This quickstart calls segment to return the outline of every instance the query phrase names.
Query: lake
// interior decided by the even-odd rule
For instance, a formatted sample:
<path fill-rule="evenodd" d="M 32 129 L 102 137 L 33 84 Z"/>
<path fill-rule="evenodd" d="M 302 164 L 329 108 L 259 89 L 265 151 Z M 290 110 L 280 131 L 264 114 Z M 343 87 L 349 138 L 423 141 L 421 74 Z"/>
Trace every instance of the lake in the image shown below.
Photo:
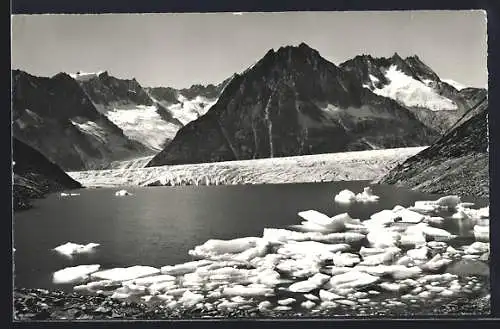
<path fill-rule="evenodd" d="M 406 207 L 413 205 L 416 200 L 434 200 L 439 197 L 392 186 L 373 185 L 373 192 L 380 197 L 380 201 L 375 203 L 342 205 L 334 203 L 334 196 L 345 188 L 359 194 L 370 182 L 364 181 L 267 185 L 149 187 L 136 187 L 126 188 L 134 195 L 123 197 L 114 196 L 118 188 L 90 188 L 77 191 L 81 195 L 72 197 L 61 197 L 59 193 L 50 195 L 44 199 L 34 201 L 34 209 L 16 213 L 14 217 L 15 277 L 15 286 L 24 287 L 71 290 L 72 285 L 59 285 L 52 283 L 52 273 L 63 268 L 83 264 L 100 264 L 103 269 L 141 265 L 158 267 L 186 262 L 195 259 L 188 255 L 188 251 L 210 239 L 229 239 L 252 236 L 261 237 L 264 228 L 287 228 L 302 221 L 296 214 L 300 211 L 313 209 L 331 216 L 347 211 L 352 218 L 368 219 L 373 213 L 399 205 Z M 101 244 L 94 252 L 69 258 L 56 253 L 52 249 L 67 242 L 86 244 L 92 242 Z M 449 221 L 444 225 L 447 230 L 461 237 L 454 243 L 469 244 L 473 242 L 472 227 L 457 221 Z M 474 202 L 476 208 L 488 205 L 488 200 L 462 198 L 462 201 Z"/>

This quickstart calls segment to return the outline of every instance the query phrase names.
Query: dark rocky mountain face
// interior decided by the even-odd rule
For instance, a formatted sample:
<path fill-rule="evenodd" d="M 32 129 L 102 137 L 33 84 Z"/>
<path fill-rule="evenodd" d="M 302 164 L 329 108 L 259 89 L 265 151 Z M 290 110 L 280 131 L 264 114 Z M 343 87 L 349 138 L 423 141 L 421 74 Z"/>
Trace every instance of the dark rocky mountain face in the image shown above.
<path fill-rule="evenodd" d="M 429 147 L 406 161 L 392 170 L 380 180 L 380 183 L 401 185 L 431 193 L 450 193 L 463 195 L 489 197 L 489 167 L 488 144 L 488 104 L 485 99 L 481 104 L 473 108 L 463 116 L 453 128 Z"/>
<path fill-rule="evenodd" d="M 444 134 L 471 107 L 476 105 L 470 93 L 459 91 L 441 80 L 438 75 L 417 56 L 413 56 L 403 59 L 397 53 L 389 58 L 374 58 L 368 55 L 358 56 L 341 64 L 340 67 L 353 75 L 366 87 L 378 94 L 394 99 L 414 113 L 418 119 L 430 128 Z M 403 75 L 404 80 L 399 86 L 397 81 L 391 84 L 391 73 L 394 80 Z M 396 69 L 398 74 L 393 74 Z"/>
<path fill-rule="evenodd" d="M 111 105 L 126 105 L 130 104 L 150 106 L 154 104 L 154 103 L 143 88 L 135 79 L 118 79 L 112 76 L 106 71 L 97 76 L 89 79 L 84 79 L 78 80 L 79 84 L 98 109 L 104 112 L 109 109 L 107 107 Z"/>
<path fill-rule="evenodd" d="M 145 146 L 126 137 L 121 129 L 115 125 L 96 109 L 91 101 L 73 78 L 63 72 L 51 78 L 36 77 L 16 69 L 13 73 L 13 135 L 20 140 L 38 150 L 51 161 L 58 164 L 65 170 L 71 170 L 94 169 L 99 168 L 113 160 L 125 159 L 142 154 L 147 155 L 151 153 Z"/>
<path fill-rule="evenodd" d="M 13 183 L 13 196 L 14 210 L 18 210 L 25 209 L 30 207 L 29 199 L 42 197 L 47 193 L 59 191 L 66 189 L 71 189 L 82 188 L 81 184 L 77 182 L 70 177 L 59 167 L 55 164 L 51 162 L 39 152 L 14 137 L 13 140 L 13 158 L 14 162 L 13 169 L 14 178 Z"/>
<path fill-rule="evenodd" d="M 234 76 L 226 86 L 215 104 L 205 115 L 183 127 L 169 145 L 151 160 L 148 166 L 262 158 L 383 148 L 428 145 L 438 136 L 436 131 L 425 126 L 407 109 L 389 98 L 378 96 L 363 86 L 356 77 L 322 58 L 316 50 L 302 44 L 297 47 L 283 47 L 276 51 L 271 50 L 258 62 L 242 74 Z"/>

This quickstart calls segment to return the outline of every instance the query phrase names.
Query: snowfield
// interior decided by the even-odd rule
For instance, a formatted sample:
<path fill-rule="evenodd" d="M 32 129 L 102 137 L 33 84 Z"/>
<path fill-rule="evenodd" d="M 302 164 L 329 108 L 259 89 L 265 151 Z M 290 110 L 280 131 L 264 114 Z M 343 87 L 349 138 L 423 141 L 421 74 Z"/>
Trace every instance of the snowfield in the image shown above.
<path fill-rule="evenodd" d="M 132 109 L 120 109 L 116 108 L 112 111 L 108 111 L 106 114 L 109 120 L 122 129 L 125 135 L 130 138 L 139 142 L 153 150 L 160 151 L 163 147 L 164 142 L 168 138 L 172 139 L 180 128 L 178 125 L 167 122 L 160 117 L 155 106 L 149 106 L 137 105 L 137 107 Z"/>
<path fill-rule="evenodd" d="M 376 94 L 393 99 L 409 107 L 422 107 L 427 108 L 433 111 L 446 110 L 457 110 L 457 105 L 450 100 L 436 93 L 431 87 L 420 81 L 416 80 L 400 71 L 394 64 L 386 71 L 385 76 L 391 82 L 380 89 L 376 88 L 372 90 Z"/>
<path fill-rule="evenodd" d="M 245 184 L 267 184 L 313 182 L 329 181 L 374 180 L 384 175 L 393 167 L 426 148 L 426 147 L 402 148 L 324 154 L 290 157 L 197 164 L 153 167 L 148 168 L 124 169 L 95 170 L 67 173 L 86 187 L 109 186 L 181 185 L 222 185 Z"/>

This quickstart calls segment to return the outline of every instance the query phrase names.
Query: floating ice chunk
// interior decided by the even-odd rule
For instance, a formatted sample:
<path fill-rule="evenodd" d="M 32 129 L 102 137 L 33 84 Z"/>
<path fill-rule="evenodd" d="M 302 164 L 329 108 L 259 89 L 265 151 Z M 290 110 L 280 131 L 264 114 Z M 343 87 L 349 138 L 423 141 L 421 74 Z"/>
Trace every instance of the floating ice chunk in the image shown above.
<path fill-rule="evenodd" d="M 76 286 L 72 289 L 82 291 L 93 291 L 100 290 L 107 287 L 111 287 L 117 285 L 116 283 L 110 280 L 101 280 L 97 281 L 93 281 L 83 285 Z"/>
<path fill-rule="evenodd" d="M 146 296 L 141 296 L 141 299 L 145 301 L 146 303 L 150 301 L 154 296 L 148 295 L 144 295 Z"/>
<path fill-rule="evenodd" d="M 131 193 L 125 190 L 120 190 L 116 192 L 115 191 L 115 196 L 128 196 L 132 195 Z"/>
<path fill-rule="evenodd" d="M 415 249 L 408 250 L 407 253 L 408 256 L 413 259 L 422 260 L 427 260 L 428 258 L 429 248 L 425 247 L 427 246 L 423 246 Z"/>
<path fill-rule="evenodd" d="M 337 288 L 354 288 L 368 286 L 378 281 L 379 278 L 363 272 L 355 270 L 342 274 L 334 276 L 330 279 L 331 285 Z"/>
<path fill-rule="evenodd" d="M 464 208 L 470 208 L 474 206 L 475 204 L 471 202 L 462 202 L 460 203 L 455 207 L 459 208 L 457 207 Z"/>
<path fill-rule="evenodd" d="M 334 308 L 338 306 L 338 304 L 332 301 L 322 301 L 320 305 L 321 309 L 329 309 Z"/>
<path fill-rule="evenodd" d="M 455 195 L 449 195 L 451 196 L 446 196 L 442 197 L 435 201 L 436 204 L 442 207 L 446 207 L 450 209 L 454 209 L 459 204 L 462 202 L 459 196 Z"/>
<path fill-rule="evenodd" d="M 173 289 L 177 287 L 176 283 L 173 281 L 163 281 L 161 282 L 157 282 L 150 285 L 148 287 L 149 292 L 153 294 L 161 292 L 164 292 L 168 290 Z"/>
<path fill-rule="evenodd" d="M 321 234 L 310 239 L 313 241 L 331 243 L 353 243 L 358 242 L 364 239 L 365 235 L 361 233 L 355 232 L 341 232 L 343 233 L 336 232 L 338 233 Z M 346 224 L 346 226 L 351 225 L 353 224 Z"/>
<path fill-rule="evenodd" d="M 330 276 L 320 273 L 318 273 L 304 281 L 300 281 L 293 284 L 289 286 L 288 290 L 292 292 L 302 292 L 302 293 L 311 291 L 318 288 L 327 282 L 330 278 Z"/>
<path fill-rule="evenodd" d="M 69 283 L 75 282 L 82 281 L 88 278 L 89 274 L 93 273 L 99 270 L 100 265 L 80 265 L 78 266 L 65 268 L 61 270 L 57 271 L 53 274 L 53 282 L 58 284 Z"/>
<path fill-rule="evenodd" d="M 409 267 L 403 266 L 399 266 L 395 265 L 391 274 L 392 275 L 394 279 L 398 280 L 418 277 L 422 272 L 422 271 L 419 267 L 415 266 Z"/>
<path fill-rule="evenodd" d="M 185 307 L 192 307 L 196 305 L 196 304 L 204 301 L 204 297 L 203 295 L 194 293 L 189 290 L 188 290 L 184 292 L 182 296 L 179 300 L 184 306 Z"/>
<path fill-rule="evenodd" d="M 60 196 L 63 197 L 78 196 L 81 194 L 79 193 L 67 193 L 64 192 L 60 193 Z"/>
<path fill-rule="evenodd" d="M 407 208 L 412 211 L 415 211 L 420 213 L 427 214 L 433 213 L 439 210 L 440 206 L 436 205 L 434 201 L 416 201 L 413 207 Z"/>
<path fill-rule="evenodd" d="M 379 196 L 373 195 L 371 187 L 365 187 L 362 193 L 357 194 L 356 197 L 356 201 L 361 202 L 376 202 L 379 200 Z"/>
<path fill-rule="evenodd" d="M 365 256 L 380 254 L 385 252 L 387 250 L 384 248 L 373 248 L 362 246 L 360 249 L 359 254 L 363 257 L 367 257 Z"/>
<path fill-rule="evenodd" d="M 484 253 L 487 252 L 489 253 L 489 243 L 481 242 L 477 241 L 468 246 L 467 246 L 464 250 L 466 254 L 479 255 Z"/>
<path fill-rule="evenodd" d="M 334 198 L 335 202 L 340 203 L 348 204 L 356 201 L 356 194 L 351 191 L 347 189 L 340 191 Z"/>
<path fill-rule="evenodd" d="M 276 302 L 280 305 L 283 305 L 284 306 L 292 304 L 296 302 L 296 299 L 292 298 L 287 298 L 285 299 L 279 300 Z"/>
<path fill-rule="evenodd" d="M 489 237 L 490 233 L 489 226 L 475 225 L 473 228 L 473 232 L 476 240 L 489 241 Z"/>
<path fill-rule="evenodd" d="M 280 271 L 288 273 L 290 276 L 299 278 L 304 277 L 309 277 L 319 272 L 320 268 L 320 260 L 315 257 L 304 257 L 306 258 L 292 259 L 287 259 L 279 263 L 276 267 Z"/>
<path fill-rule="evenodd" d="M 420 223 L 415 225 L 416 229 L 420 229 L 426 236 L 430 236 L 434 238 L 438 238 L 447 240 L 455 238 L 456 236 L 447 231 L 446 230 L 430 226 L 428 224 L 424 223 Z"/>
<path fill-rule="evenodd" d="M 72 242 L 68 242 L 53 249 L 60 254 L 68 255 L 66 256 L 71 256 L 75 254 L 92 252 L 96 247 L 100 246 L 100 244 L 96 243 L 90 243 L 85 245 L 73 243 Z"/>
<path fill-rule="evenodd" d="M 400 222 L 407 223 L 416 224 L 421 222 L 425 217 L 425 216 L 417 212 L 412 211 L 400 206 L 396 206 L 393 210 L 396 216 L 401 218 Z"/>
<path fill-rule="evenodd" d="M 451 260 L 441 257 L 440 254 L 436 254 L 433 258 L 423 265 L 422 264 L 422 269 L 432 272 L 436 272 L 442 269 L 451 263 Z"/>
<path fill-rule="evenodd" d="M 333 259 L 332 259 L 335 266 L 339 266 L 343 267 L 345 266 L 350 267 L 360 262 L 360 259 L 358 255 L 349 253 L 343 253 L 337 252 L 336 254 L 335 252 Z"/>
<path fill-rule="evenodd" d="M 429 224 L 439 225 L 443 224 L 445 218 L 436 216 L 432 216 L 430 217 L 426 217 L 424 220 L 425 223 L 431 223 Z"/>
<path fill-rule="evenodd" d="M 239 285 L 235 285 L 235 286 L 223 288 L 222 293 L 225 296 L 243 296 L 247 297 L 256 296 L 260 296 L 269 295 L 274 293 L 274 290 L 272 288 L 262 287 L 254 287 Z"/>
<path fill-rule="evenodd" d="M 145 286 L 149 286 L 153 284 L 162 283 L 168 281 L 173 281 L 177 278 L 171 275 L 155 275 L 153 276 L 143 277 L 123 282 L 123 284 L 135 284 Z"/>
<path fill-rule="evenodd" d="M 402 265 L 407 266 L 411 264 L 412 263 L 412 259 L 409 256 L 405 255 L 404 255 L 396 261 L 397 266 L 398 265 Z"/>
<path fill-rule="evenodd" d="M 263 239 L 274 243 L 285 242 L 290 240 L 299 241 L 303 241 L 312 240 L 312 236 L 320 235 L 313 232 L 309 232 L 307 233 L 294 231 L 283 229 L 269 228 L 265 228 L 263 232 Z"/>
<path fill-rule="evenodd" d="M 332 301 L 337 299 L 342 299 L 345 297 L 335 294 L 335 293 L 324 290 L 320 290 L 319 292 L 319 296 L 322 301 Z"/>
<path fill-rule="evenodd" d="M 426 238 L 423 232 L 415 231 L 406 231 L 405 233 L 401 235 L 400 241 L 401 245 L 418 247 L 426 244 Z"/>
<path fill-rule="evenodd" d="M 302 307 L 306 309 L 311 309 L 316 306 L 316 304 L 310 300 L 306 300 L 308 301 L 305 301 L 301 303 L 301 307 Z"/>
<path fill-rule="evenodd" d="M 211 264 L 214 262 L 207 260 L 197 260 L 199 261 L 195 261 L 174 265 L 169 265 L 161 267 L 161 274 L 178 275 L 183 275 L 185 274 L 194 272 L 197 268 L 207 265 Z"/>
<path fill-rule="evenodd" d="M 267 301 L 263 301 L 259 303 L 258 306 L 259 311 L 263 311 L 267 310 L 272 306 L 271 302 Z"/>
<path fill-rule="evenodd" d="M 387 230 L 381 227 L 382 228 L 372 228 L 366 237 L 368 241 L 372 247 L 380 248 L 384 248 L 391 247 L 395 246 L 400 239 L 402 235 L 397 232 Z"/>
<path fill-rule="evenodd" d="M 307 221 L 307 223 L 303 223 L 303 225 L 312 229 L 319 230 L 322 228 L 327 231 L 332 232 L 339 232 L 345 230 L 345 221 L 350 219 L 349 214 L 342 214 L 335 216 L 331 218 L 326 215 L 314 210 L 308 210 L 297 213 L 300 217 Z"/>
<path fill-rule="evenodd" d="M 378 285 L 381 287 L 381 288 L 387 291 L 394 292 L 398 292 L 402 290 L 405 286 L 401 284 L 396 283 L 384 282 L 383 282 Z"/>
<path fill-rule="evenodd" d="M 290 306 L 277 306 L 273 309 L 276 311 L 288 311 L 292 309 Z"/>
<path fill-rule="evenodd" d="M 283 255 L 291 256 L 295 256 L 300 255 L 306 257 L 319 257 L 322 259 L 331 259 L 331 258 L 335 252 L 348 250 L 351 247 L 347 244 L 327 244 L 314 241 L 305 241 L 301 242 L 291 241 L 281 246 L 276 252 Z"/>
<path fill-rule="evenodd" d="M 261 238 L 251 237 L 244 238 L 240 238 L 229 240 L 217 240 L 213 239 L 206 241 L 203 245 L 197 246 L 192 250 L 189 251 L 189 254 L 193 256 L 207 258 L 219 255 L 226 254 L 232 254 L 241 253 L 247 251 L 252 248 L 259 246 L 264 246 L 268 243 Z M 242 258 L 246 258 L 244 256 L 249 256 L 245 254 Z"/>
<path fill-rule="evenodd" d="M 369 220 L 362 221 L 364 225 L 370 228 L 375 227 L 382 227 L 387 226 L 392 223 L 395 222 L 398 217 L 399 216 L 392 211 L 390 210 L 382 210 L 382 211 L 375 213 L 371 215 Z"/>
<path fill-rule="evenodd" d="M 304 294 L 304 296 L 306 299 L 315 301 L 319 300 L 319 297 L 316 296 L 312 294 L 307 293 L 309 294 Z"/>
<path fill-rule="evenodd" d="M 143 266 L 138 265 L 125 268 L 115 268 L 94 273 L 90 275 L 94 279 L 108 280 L 119 281 L 127 281 L 142 277 L 159 274 L 160 270 L 156 268 L 148 266 Z"/>
<path fill-rule="evenodd" d="M 451 216 L 451 218 L 455 219 L 466 220 L 464 219 L 469 219 L 469 217 L 463 210 L 459 209 L 458 211 Z"/>

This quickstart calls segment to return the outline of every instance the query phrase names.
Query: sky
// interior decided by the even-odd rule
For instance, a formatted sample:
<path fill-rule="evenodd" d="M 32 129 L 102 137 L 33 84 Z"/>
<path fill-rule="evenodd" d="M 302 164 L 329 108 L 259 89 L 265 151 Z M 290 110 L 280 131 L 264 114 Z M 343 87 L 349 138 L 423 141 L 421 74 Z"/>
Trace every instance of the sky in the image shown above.
<path fill-rule="evenodd" d="M 269 49 L 289 45 L 297 45 L 303 42 L 318 50 L 323 57 L 337 65 L 359 54 L 370 54 L 377 57 L 388 57 L 396 52 L 404 57 L 416 54 L 443 79 L 452 79 L 466 86 L 487 87 L 487 28 L 486 13 L 482 11 L 405 11 L 365 12 L 306 12 L 258 13 L 110 14 L 86 15 L 12 15 L 12 69 L 21 69 L 36 76 L 51 76 L 60 72 L 94 72 L 104 70 L 119 78 L 135 78 L 144 86 L 166 86 L 182 88 L 198 83 L 204 84 L 221 82 L 234 73 L 241 72 L 264 56 Z"/>

